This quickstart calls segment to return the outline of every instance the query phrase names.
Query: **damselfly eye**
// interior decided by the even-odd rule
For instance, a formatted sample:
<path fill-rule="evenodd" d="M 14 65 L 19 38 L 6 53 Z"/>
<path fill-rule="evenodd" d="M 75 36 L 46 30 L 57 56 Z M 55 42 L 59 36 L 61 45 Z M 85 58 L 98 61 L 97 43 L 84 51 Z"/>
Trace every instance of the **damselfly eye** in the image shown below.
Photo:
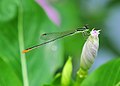
<path fill-rule="evenodd" d="M 89 29 L 89 25 L 87 24 L 83 27 L 85 27 L 85 29 Z"/>
<path fill-rule="evenodd" d="M 45 32 L 43 35 L 42 33 L 42 36 L 47 35 Z"/>

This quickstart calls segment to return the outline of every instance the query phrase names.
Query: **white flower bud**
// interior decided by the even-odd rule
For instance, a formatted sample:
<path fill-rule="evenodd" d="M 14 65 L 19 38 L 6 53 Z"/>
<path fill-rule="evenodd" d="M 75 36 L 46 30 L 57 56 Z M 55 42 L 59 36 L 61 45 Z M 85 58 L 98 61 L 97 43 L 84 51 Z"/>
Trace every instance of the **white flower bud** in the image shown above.
<path fill-rule="evenodd" d="M 91 66 L 92 65 L 97 54 L 98 49 L 99 45 L 99 40 L 98 35 L 100 34 L 99 31 L 101 30 L 95 30 L 93 29 L 90 33 L 90 35 L 84 45 L 83 48 L 81 56 L 80 64 L 80 68 L 85 71 L 87 71 Z"/>

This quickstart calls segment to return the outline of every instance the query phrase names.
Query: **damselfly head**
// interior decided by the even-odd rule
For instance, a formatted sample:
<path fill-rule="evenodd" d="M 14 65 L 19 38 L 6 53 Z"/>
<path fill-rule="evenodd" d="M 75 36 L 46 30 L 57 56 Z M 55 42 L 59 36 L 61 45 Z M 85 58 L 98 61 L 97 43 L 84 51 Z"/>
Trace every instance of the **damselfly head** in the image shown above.
<path fill-rule="evenodd" d="M 89 27 L 87 23 L 86 25 L 83 25 L 85 26 L 81 28 L 77 28 L 77 31 L 84 31 L 82 32 L 87 31 L 89 30 Z"/>
<path fill-rule="evenodd" d="M 43 36 L 48 35 L 45 33 L 40 36 Z"/>
<path fill-rule="evenodd" d="M 89 25 L 88 24 L 84 25 L 83 29 L 84 28 L 85 29 L 89 29 Z"/>

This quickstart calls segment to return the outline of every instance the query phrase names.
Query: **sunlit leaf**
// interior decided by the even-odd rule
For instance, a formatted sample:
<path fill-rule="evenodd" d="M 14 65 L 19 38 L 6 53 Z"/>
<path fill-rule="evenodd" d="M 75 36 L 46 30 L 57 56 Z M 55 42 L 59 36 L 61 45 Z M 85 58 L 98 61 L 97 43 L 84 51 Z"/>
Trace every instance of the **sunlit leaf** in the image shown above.
<path fill-rule="evenodd" d="M 64 67 L 62 72 L 61 83 L 63 86 L 69 86 L 71 78 L 72 70 L 72 61 L 71 57 L 69 57 Z"/>

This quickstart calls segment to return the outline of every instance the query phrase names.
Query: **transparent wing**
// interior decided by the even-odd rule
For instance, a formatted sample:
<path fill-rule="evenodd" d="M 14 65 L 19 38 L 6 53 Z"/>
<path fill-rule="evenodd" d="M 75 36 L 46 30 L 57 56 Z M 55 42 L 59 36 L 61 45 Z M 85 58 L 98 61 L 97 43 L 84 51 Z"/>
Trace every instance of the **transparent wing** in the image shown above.
<path fill-rule="evenodd" d="M 51 40 L 64 37 L 70 35 L 74 34 L 76 31 L 77 30 L 69 30 L 71 31 L 59 32 L 47 33 L 45 33 L 41 35 L 40 39 L 45 40 Z"/>

